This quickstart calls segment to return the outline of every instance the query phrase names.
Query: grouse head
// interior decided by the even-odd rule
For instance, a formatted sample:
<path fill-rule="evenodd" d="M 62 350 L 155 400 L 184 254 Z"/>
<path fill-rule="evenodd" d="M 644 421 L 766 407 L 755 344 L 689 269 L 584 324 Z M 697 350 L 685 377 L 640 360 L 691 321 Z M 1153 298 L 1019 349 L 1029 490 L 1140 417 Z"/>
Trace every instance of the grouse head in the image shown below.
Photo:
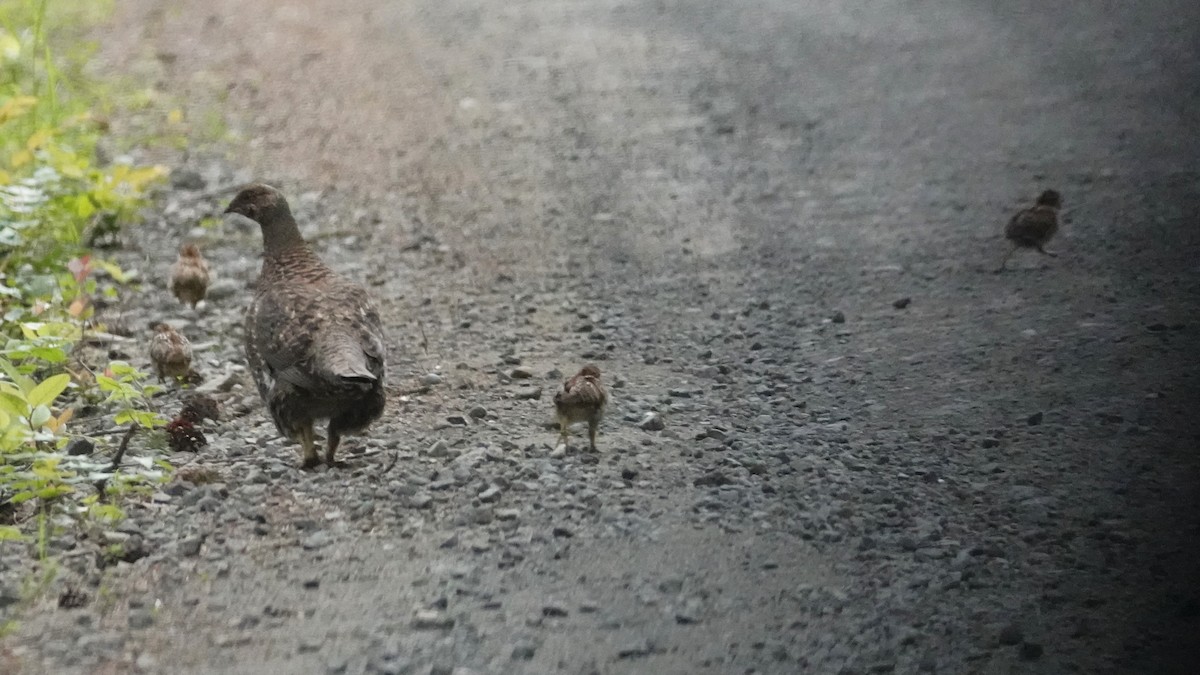
<path fill-rule="evenodd" d="M 274 251 L 280 251 L 295 245 L 303 245 L 303 241 L 289 207 L 285 199 L 280 191 L 266 184 L 256 183 L 244 187 L 235 197 L 224 212 L 239 214 L 257 222 L 261 227 L 264 239 L 264 249 L 268 254 Z"/>
<path fill-rule="evenodd" d="M 593 365 L 585 365 L 581 370 L 579 374 L 583 376 L 591 377 L 597 379 L 601 378 L 601 374 L 597 366 Z"/>
<path fill-rule="evenodd" d="M 1045 190 L 1038 198 L 1036 203 L 1040 206 L 1048 206 L 1056 209 L 1061 208 L 1062 201 L 1061 194 L 1055 190 Z"/>
<path fill-rule="evenodd" d="M 201 254 L 199 248 L 194 244 L 189 243 L 181 246 L 179 250 L 179 256 L 182 258 L 200 258 Z"/>

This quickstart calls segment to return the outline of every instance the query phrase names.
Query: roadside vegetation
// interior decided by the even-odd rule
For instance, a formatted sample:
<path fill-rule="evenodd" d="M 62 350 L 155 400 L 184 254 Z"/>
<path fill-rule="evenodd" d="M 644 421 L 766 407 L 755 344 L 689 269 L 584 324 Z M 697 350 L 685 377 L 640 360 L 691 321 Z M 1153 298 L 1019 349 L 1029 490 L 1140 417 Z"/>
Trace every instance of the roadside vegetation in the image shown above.
<path fill-rule="evenodd" d="M 37 556 L 46 559 L 45 540 L 63 527 L 105 527 L 122 517 L 121 500 L 150 490 L 169 475 L 170 467 L 151 452 L 124 453 L 132 436 L 147 434 L 146 448 L 164 447 L 153 438 L 165 421 L 151 400 L 160 388 L 125 360 L 109 360 L 106 345 L 121 337 L 117 327 L 107 325 L 97 310 L 118 305 L 124 292 L 140 280 L 106 258 L 105 251 L 120 241 L 122 231 L 137 227 L 152 192 L 166 177 L 162 166 L 140 166 L 126 156 L 108 157 L 100 145 L 109 127 L 113 96 L 86 76 L 84 66 L 95 48 L 84 40 L 86 29 L 111 11 L 111 2 L 67 2 L 63 0 L 0 0 L 0 546 L 24 541 Z"/>

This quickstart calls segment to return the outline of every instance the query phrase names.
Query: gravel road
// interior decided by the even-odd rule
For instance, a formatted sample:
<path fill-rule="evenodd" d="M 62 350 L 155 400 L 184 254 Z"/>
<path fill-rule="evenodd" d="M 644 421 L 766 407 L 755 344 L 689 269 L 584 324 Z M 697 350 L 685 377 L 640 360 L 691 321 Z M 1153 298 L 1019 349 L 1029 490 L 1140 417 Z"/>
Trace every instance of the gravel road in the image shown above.
<path fill-rule="evenodd" d="M 1200 659 L 1200 417 L 1200 316 L 1200 5 L 1192 1 L 770 0 L 261 1 L 128 0 L 102 34 L 101 70 L 149 78 L 196 110 L 220 105 L 235 136 L 217 151 L 174 158 L 173 188 L 118 259 L 160 281 L 181 238 L 198 235 L 219 277 L 217 294 L 198 313 L 178 307 L 159 283 L 136 293 L 129 321 L 170 320 L 191 338 L 225 413 L 200 454 L 172 456 L 183 475 L 137 506 L 118 531 L 55 537 L 66 567 L 0 650 L 0 668 L 52 673 L 1185 673 Z M 277 438 L 243 369 L 239 324 L 257 272 L 258 233 L 236 222 L 195 230 L 228 199 L 205 192 L 254 177 L 279 184 L 327 262 L 368 286 L 386 316 L 393 389 L 387 413 L 342 469 L 300 472 L 296 448 Z M 587 361 L 602 369 L 614 398 L 594 456 L 578 431 L 564 453 L 547 423 L 555 386 Z M 1067 213 L 1051 259 L 1024 251 L 997 275 L 1007 216 L 1050 186 L 1063 192 Z M 28 570 L 28 552 L 7 550 L 2 581 L 11 590 Z M 100 567 L 95 551 L 116 540 L 142 556 Z M 60 592 L 81 589 L 85 607 L 59 608 Z"/>

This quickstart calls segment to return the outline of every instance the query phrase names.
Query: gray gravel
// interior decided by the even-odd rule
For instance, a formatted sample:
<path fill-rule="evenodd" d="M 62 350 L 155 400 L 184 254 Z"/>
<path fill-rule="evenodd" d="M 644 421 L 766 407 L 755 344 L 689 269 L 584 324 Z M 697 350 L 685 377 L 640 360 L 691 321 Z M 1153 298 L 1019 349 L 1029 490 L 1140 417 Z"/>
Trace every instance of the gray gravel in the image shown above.
<path fill-rule="evenodd" d="M 1092 3 L 873 2 L 627 3 L 313 1 L 303 10 L 273 2 L 242 5 L 185 2 L 163 15 L 158 0 L 123 7 L 109 51 L 144 42 L 178 57 L 154 64 L 172 91 L 190 94 L 216 76 L 237 132 L 252 140 L 236 164 L 199 153 L 180 159 L 159 209 L 115 257 L 148 281 L 121 314 L 136 328 L 164 317 L 192 340 L 205 385 L 225 408 L 201 452 L 167 457 L 180 471 L 110 533 L 62 532 L 49 541 L 62 569 L 40 596 L 19 591 L 40 566 L 32 549 L 0 550 L 0 614 L 22 618 L 0 649 L 0 664 L 28 672 L 533 673 L 1186 673 L 1195 661 L 1200 514 L 1196 370 L 1200 184 L 1195 4 L 1163 0 L 1094 12 Z M 258 234 L 233 222 L 195 233 L 196 223 L 225 206 L 210 190 L 256 177 L 280 183 L 323 257 L 379 297 L 391 342 L 389 411 L 369 436 L 345 441 L 345 467 L 300 472 L 296 448 L 277 437 L 242 366 L 240 320 L 257 271 Z M 1063 191 L 1068 209 L 1055 260 L 1020 255 L 1006 274 L 994 274 L 1006 215 L 1049 185 Z M 580 429 L 559 448 L 549 399 L 563 376 L 589 361 L 599 363 L 613 398 L 593 455 Z M 161 283 L 180 237 L 199 234 L 222 289 L 195 312 L 177 305 Z M 277 47 L 304 34 L 309 56 Z"/>

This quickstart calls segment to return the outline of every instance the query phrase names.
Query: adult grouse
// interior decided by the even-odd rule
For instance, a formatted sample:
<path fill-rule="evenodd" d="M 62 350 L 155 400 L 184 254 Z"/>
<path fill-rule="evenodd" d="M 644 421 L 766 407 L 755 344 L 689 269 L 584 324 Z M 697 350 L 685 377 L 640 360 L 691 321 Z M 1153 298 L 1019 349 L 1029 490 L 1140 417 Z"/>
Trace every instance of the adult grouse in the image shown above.
<path fill-rule="evenodd" d="M 325 462 L 332 465 L 342 435 L 363 431 L 382 414 L 385 406 L 385 349 L 380 317 L 363 288 L 343 278 L 325 265 L 303 239 L 283 195 L 274 188 L 260 183 L 247 186 L 232 200 L 225 213 L 238 213 L 259 223 L 263 234 L 264 258 L 256 293 L 245 318 L 245 350 L 257 387 L 279 432 L 303 446 L 303 468 L 311 468 L 318 463 L 313 427 L 317 420 L 329 419 Z"/>
<path fill-rule="evenodd" d="M 1002 261 L 997 271 L 1003 270 L 1010 256 L 1019 248 L 1032 248 L 1045 255 L 1056 257 L 1055 253 L 1043 249 L 1046 244 L 1058 230 L 1058 214 L 1062 204 L 1061 194 L 1054 190 L 1046 190 L 1038 197 L 1034 206 L 1020 211 L 1012 217 L 1005 229 L 1005 236 L 1013 245 Z"/>

